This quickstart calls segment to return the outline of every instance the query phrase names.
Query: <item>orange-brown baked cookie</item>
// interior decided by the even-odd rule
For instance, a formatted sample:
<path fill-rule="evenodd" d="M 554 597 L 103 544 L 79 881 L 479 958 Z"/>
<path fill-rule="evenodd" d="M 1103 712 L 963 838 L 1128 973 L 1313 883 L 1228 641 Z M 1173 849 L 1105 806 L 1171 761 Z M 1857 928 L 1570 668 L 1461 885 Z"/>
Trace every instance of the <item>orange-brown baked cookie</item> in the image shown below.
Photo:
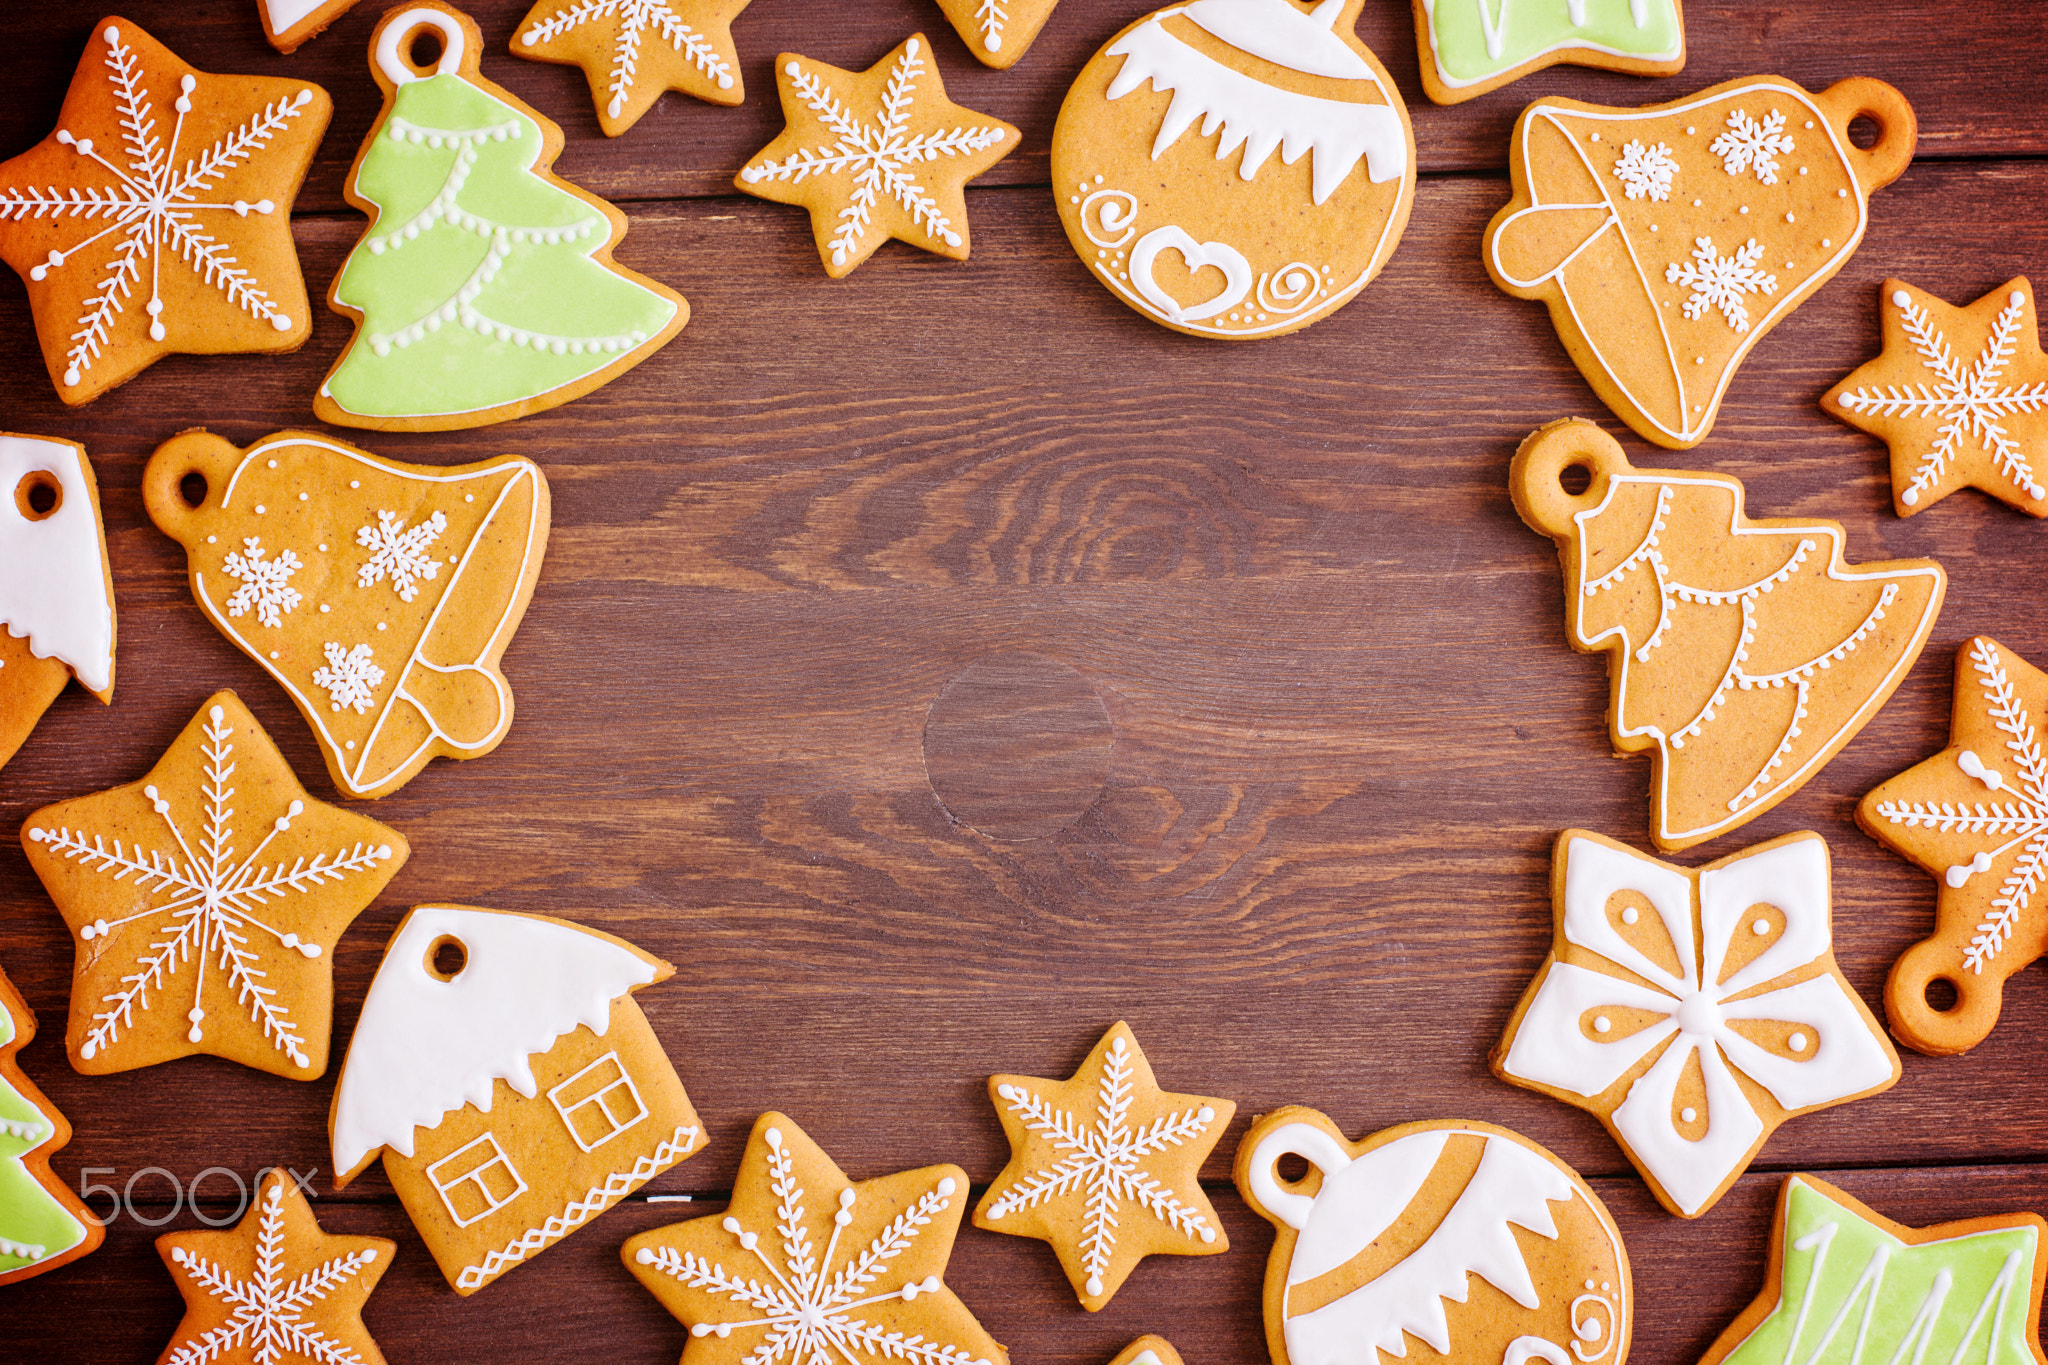
<path fill-rule="evenodd" d="M 613 138 L 630 129 L 669 89 L 718 105 L 735 106 L 744 102 L 742 71 L 729 29 L 751 0 L 538 0 L 512 35 L 511 52 L 531 60 L 581 66 L 588 81 L 602 132 Z"/>
<path fill-rule="evenodd" d="M 1130 1342 L 1110 1361 L 1108 1365 L 1184 1365 L 1182 1357 L 1166 1338 L 1153 1334 L 1146 1334 Z"/>
<path fill-rule="evenodd" d="M 1686 52 L 1681 0 L 1413 0 L 1423 87 L 1430 100 L 1444 106 L 1470 100 L 1553 64 L 1566 63 L 1649 76 L 1671 76 L 1683 68 Z"/>
<path fill-rule="evenodd" d="M 288 54 L 321 33 L 335 20 L 354 6 L 359 0 L 256 0 L 267 40 L 280 52 Z"/>
<path fill-rule="evenodd" d="M 1058 0 L 937 0 L 940 7 L 975 57 L 990 68 L 1008 69 L 1025 54 L 1052 13 Z"/>
<path fill-rule="evenodd" d="M 15 1055 L 35 1037 L 35 1015 L 4 973 L 0 971 L 0 1287 L 43 1273 L 93 1252 L 104 1239 L 104 1225 L 50 1168 L 50 1156 L 69 1142 L 71 1126 L 20 1070 Z"/>

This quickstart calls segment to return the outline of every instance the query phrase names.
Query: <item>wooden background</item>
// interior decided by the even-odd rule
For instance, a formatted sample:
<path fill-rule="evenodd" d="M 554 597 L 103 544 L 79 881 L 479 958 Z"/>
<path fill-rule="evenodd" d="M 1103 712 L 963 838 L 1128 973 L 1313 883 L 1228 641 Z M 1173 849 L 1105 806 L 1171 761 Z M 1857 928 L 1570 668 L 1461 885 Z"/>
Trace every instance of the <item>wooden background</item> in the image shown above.
<path fill-rule="evenodd" d="M 1960 303 L 2048 260 L 2048 27 L 2032 3 L 1688 1 L 1690 66 L 1664 82 L 1558 68 L 1449 111 L 1422 101 L 1406 0 L 1370 0 L 1359 27 L 1410 100 L 1423 171 L 1406 240 L 1362 299 L 1293 338 L 1227 346 L 1157 329 L 1098 287 L 1064 241 L 1045 182 L 1052 121 L 1071 73 L 1146 0 L 1067 0 L 1016 69 L 981 69 L 928 0 L 759 0 L 735 25 L 750 101 L 729 111 L 670 96 L 625 138 L 602 138 L 580 73 L 506 55 L 523 3 L 479 3 L 488 74 L 564 125 L 562 174 L 621 204 L 633 222 L 618 259 L 683 291 L 694 320 L 667 350 L 582 402 L 480 432 L 352 438 L 401 459 L 450 464 L 510 451 L 538 459 L 554 485 L 555 529 L 537 594 L 506 661 L 519 721 L 494 756 L 432 768 L 370 811 L 413 841 L 413 859 L 337 950 L 337 1057 L 386 939 L 406 905 L 443 899 L 566 916 L 628 937 L 678 964 L 677 977 L 640 997 L 712 1131 L 709 1151 L 650 1186 L 696 1205 L 626 1204 L 469 1301 L 449 1292 L 377 1172 L 335 1196 L 324 1129 L 333 1078 L 299 1085 L 204 1058 L 101 1079 L 74 1075 L 61 1049 L 72 942 L 10 836 L 37 806 L 139 777 L 214 688 L 236 687 L 318 794 L 332 794 L 309 732 L 277 687 L 206 624 L 136 492 L 143 460 L 175 430 L 202 423 L 242 444 L 310 418 L 310 397 L 349 328 L 322 308 L 311 343 L 283 359 L 169 359 L 82 411 L 54 398 L 14 279 L 0 282 L 0 426 L 83 441 L 98 467 L 120 613 L 119 687 L 111 710 L 72 688 L 0 777 L 0 956 L 45 1028 L 21 1060 L 78 1127 L 58 1170 L 317 1168 L 325 1226 L 398 1238 L 401 1252 L 365 1316 L 393 1362 L 674 1360 L 687 1337 L 617 1263 L 629 1233 L 718 1207 L 755 1114 L 787 1109 L 857 1178 L 948 1158 L 986 1182 L 1006 1153 L 982 1086 L 992 1070 L 1065 1076 L 1112 1021 L 1130 1019 L 1168 1087 L 1234 1097 L 1240 1116 L 1205 1172 L 1235 1246 L 1227 1256 L 1148 1261 L 1103 1313 L 1082 1313 L 1042 1244 L 966 1229 L 947 1277 L 1020 1365 L 1098 1365 L 1140 1331 L 1167 1331 L 1194 1365 L 1259 1365 L 1266 1226 L 1228 1188 L 1228 1159 L 1251 1116 L 1288 1101 L 1320 1106 L 1354 1135 L 1425 1116 L 1496 1120 L 1531 1135 L 1591 1177 L 1622 1226 L 1637 1273 L 1636 1361 L 1688 1365 L 1755 1290 L 1778 1176 L 1812 1169 L 1907 1223 L 2048 1206 L 2048 990 L 2038 969 L 2012 981 L 1999 1030 L 1962 1059 L 1906 1057 L 1904 1081 L 1881 1097 L 1792 1122 L 1718 1208 L 1691 1224 L 1664 1215 L 1592 1118 L 1489 1077 L 1484 1057 L 1547 945 L 1550 842 L 1572 824 L 1645 845 L 1648 762 L 1608 756 L 1603 664 L 1564 647 L 1556 556 L 1510 509 L 1506 462 L 1528 430 L 1570 413 L 1598 417 L 1647 466 L 1716 469 L 1747 480 L 1753 514 L 1837 517 L 1856 560 L 1933 554 L 1952 580 L 1928 653 L 1877 721 L 1797 797 L 1692 856 L 1700 862 L 1798 828 L 1822 831 L 1835 854 L 1839 958 L 1873 1005 L 1891 959 L 1931 925 L 1933 884 L 1854 829 L 1851 809 L 1868 787 L 1944 745 L 1954 647 L 1977 631 L 2048 663 L 2041 525 L 1971 493 L 1904 523 L 1890 513 L 1883 448 L 1822 415 L 1818 395 L 1877 348 L 1876 282 L 1894 273 Z M 1497 294 L 1478 263 L 1480 229 L 1507 194 L 1503 148 L 1515 113 L 1540 94 L 1644 104 L 1759 71 L 1820 87 L 1854 74 L 1893 81 L 1920 113 L 1920 158 L 1872 203 L 1869 235 L 1846 271 L 1756 348 L 1705 446 L 1681 456 L 1648 451 L 1593 400 L 1537 307 Z M 1019 124 L 1026 144 L 970 192 L 976 256 L 962 265 L 892 244 L 843 283 L 823 276 L 802 212 L 732 194 L 732 172 L 777 130 L 771 60 L 782 49 L 859 69 L 921 27 L 958 102 Z M 376 0 L 288 59 L 263 44 L 252 0 L 139 0 L 126 14 L 203 69 L 311 77 L 338 106 L 294 223 L 309 283 L 320 294 L 362 228 L 338 186 L 379 104 L 364 58 Z M 0 1293 L 0 1361 L 153 1360 L 181 1313 L 147 1229 L 123 1215 L 97 1255 Z M 48 134 L 93 15 L 41 5 L 9 25 L 0 156 Z M 152 1175 L 134 1187 L 146 1216 L 168 1213 L 169 1188 Z"/>

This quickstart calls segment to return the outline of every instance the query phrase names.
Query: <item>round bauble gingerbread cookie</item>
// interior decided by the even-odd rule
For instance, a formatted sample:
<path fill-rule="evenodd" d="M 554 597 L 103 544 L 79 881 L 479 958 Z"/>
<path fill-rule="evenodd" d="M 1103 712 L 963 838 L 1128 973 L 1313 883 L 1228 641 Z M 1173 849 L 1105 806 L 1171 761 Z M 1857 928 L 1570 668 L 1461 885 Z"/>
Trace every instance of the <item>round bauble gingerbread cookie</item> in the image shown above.
<path fill-rule="evenodd" d="M 1101 281 L 1126 303 L 1162 325 L 1193 335 L 1231 340 L 1277 336 L 1318 320 L 1354 297 L 1381 270 L 1403 232 L 1413 200 L 1415 147 L 1407 110 L 1385 68 L 1352 32 L 1363 0 L 1193 0 L 1156 11 L 1123 30 L 1084 67 L 1065 99 L 1053 137 L 1052 168 L 1057 206 L 1072 245 Z"/>

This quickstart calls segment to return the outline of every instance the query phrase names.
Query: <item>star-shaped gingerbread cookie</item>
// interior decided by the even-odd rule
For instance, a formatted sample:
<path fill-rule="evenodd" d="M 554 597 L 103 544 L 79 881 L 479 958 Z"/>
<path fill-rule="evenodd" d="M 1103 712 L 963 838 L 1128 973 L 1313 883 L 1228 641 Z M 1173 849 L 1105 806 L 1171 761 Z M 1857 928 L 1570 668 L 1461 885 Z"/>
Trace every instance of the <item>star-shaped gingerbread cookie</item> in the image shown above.
<path fill-rule="evenodd" d="M 890 237 L 952 259 L 967 260 L 970 248 L 964 185 L 1020 145 L 1016 128 L 948 101 L 928 42 L 920 32 L 865 72 L 853 73 L 787 52 L 776 57 L 778 87 L 787 125 L 783 133 L 737 174 L 736 187 L 759 198 L 808 208 L 825 271 L 833 278 L 844 278 Z"/>
<path fill-rule="evenodd" d="M 990 1094 L 1013 1148 L 1011 1160 L 978 1204 L 973 1222 L 985 1230 L 1038 1238 L 1052 1245 L 1082 1305 L 1092 1312 L 1105 1306 L 1145 1255 L 1210 1255 L 1228 1250 L 1229 1242 L 1198 1182 L 1200 1166 L 1230 1123 L 1236 1105 L 1225 1099 L 1162 1092 L 1129 1026 L 1119 1021 L 1098 1043 L 1080 1070 L 1066 1082 L 1002 1074 L 989 1079 Z"/>
<path fill-rule="evenodd" d="M 317 1079 L 327 1066 L 332 1016 L 332 948 L 350 923 L 380 892 L 410 854 L 404 837 L 379 822 L 311 798 L 258 722 L 231 690 L 211 697 L 146 777 L 134 783 L 45 807 L 28 817 L 20 837 L 30 862 L 77 939 L 67 1049 L 76 1070 L 103 1075 L 203 1052 L 300 1081 Z"/>
<path fill-rule="evenodd" d="M 538 0 L 514 33 L 510 46 L 514 55 L 538 61 L 581 66 L 587 78 L 603 132 L 613 138 L 627 131 L 670 89 L 717 105 L 738 106 L 744 99 L 742 75 L 730 28 L 751 0 Z"/>
<path fill-rule="evenodd" d="M 787 1116 L 772 1111 L 758 1118 L 741 1161 L 737 1184 L 726 1212 L 645 1232 L 625 1242 L 621 1255 L 627 1267 L 690 1332 L 686 1365 L 737 1365 L 743 1361 L 788 1365 L 831 1360 L 836 1365 L 1006 1365 L 1007 1356 L 942 1279 L 968 1195 L 968 1178 L 957 1166 L 939 1165 L 855 1183 Z"/>
<path fill-rule="evenodd" d="M 164 355 L 292 352 L 311 335 L 310 309 L 290 227 L 290 209 L 332 112 L 327 92 L 302 80 L 198 72 L 127 20 L 107 19 L 94 29 L 50 138 L 0 166 L 0 256 L 23 277 L 48 369 L 64 402 L 79 405 L 126 381 Z"/>
<path fill-rule="evenodd" d="M 362 1307 L 390 1263 L 397 1244 L 386 1239 L 323 1234 L 304 1195 L 284 1172 L 273 1172 L 258 1184 L 250 1211 L 233 1231 L 167 1233 L 157 1239 L 157 1248 L 185 1300 L 186 1313 L 159 1365 L 270 1365 L 285 1358 L 353 1365 L 383 1365 L 383 1356 L 361 1321 Z"/>
<path fill-rule="evenodd" d="M 1824 409 L 1850 425 L 1880 438 L 1890 446 L 1895 511 L 1902 517 L 1913 515 L 1963 487 L 1975 487 L 2034 517 L 2048 516 L 2048 358 L 2040 347 L 2031 284 L 2019 276 L 1965 307 L 1956 307 L 1896 279 L 1885 280 L 1880 295 L 1884 344 L 1883 354 L 1852 372 L 1821 399 Z"/>

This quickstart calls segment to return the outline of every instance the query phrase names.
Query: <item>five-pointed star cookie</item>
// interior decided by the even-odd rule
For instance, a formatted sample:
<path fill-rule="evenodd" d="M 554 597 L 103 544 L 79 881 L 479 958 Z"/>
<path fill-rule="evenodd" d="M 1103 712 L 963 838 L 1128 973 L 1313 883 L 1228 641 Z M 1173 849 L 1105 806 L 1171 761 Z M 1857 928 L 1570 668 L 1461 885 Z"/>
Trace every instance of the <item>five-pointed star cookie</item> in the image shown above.
<path fill-rule="evenodd" d="M 1885 441 L 1890 447 L 1895 510 L 1902 517 L 1921 511 L 1962 487 L 1976 487 L 2032 516 L 2048 516 L 2048 359 L 2040 346 L 2030 282 L 2019 276 L 1965 307 L 1957 307 L 1893 278 L 1883 282 L 1880 297 L 1884 343 L 1883 354 L 1851 373 L 1822 398 L 1824 410 Z"/>
<path fill-rule="evenodd" d="M 147 776 L 134 783 L 45 807 L 28 818 L 20 836 L 30 863 L 78 939 L 67 1046 L 76 1070 L 103 1075 L 202 1052 L 302 1081 L 324 1073 L 332 1028 L 332 947 L 402 865 L 410 851 L 400 834 L 372 819 L 314 800 L 235 692 L 221 691 L 208 700 Z"/>
<path fill-rule="evenodd" d="M 1013 1148 L 1011 1160 L 978 1204 L 973 1222 L 985 1230 L 1039 1238 L 1052 1245 L 1083 1306 L 1093 1312 L 1107 1304 L 1141 1259 L 1150 1254 L 1209 1255 L 1228 1250 L 1228 1240 L 1198 1182 L 1199 1168 L 1230 1122 L 1236 1106 L 1230 1100 L 1162 1092 L 1129 1026 L 1120 1021 L 1102 1038 L 1080 1070 L 1066 1082 L 1002 1074 L 989 1079 L 990 1094 Z"/>
<path fill-rule="evenodd" d="M 742 75 L 730 28 L 751 0 L 538 0 L 514 34 L 510 48 L 515 55 L 539 61 L 580 66 L 587 77 L 603 133 L 615 138 L 629 129 L 670 89 L 717 105 L 739 106 L 744 98 Z"/>
<path fill-rule="evenodd" d="M 983 64 L 996 69 L 1007 69 L 1024 55 L 1052 13 L 1058 0 L 937 0 L 970 51 Z"/>
<path fill-rule="evenodd" d="M 970 249 L 964 186 L 1019 145 L 1018 129 L 949 102 L 925 35 L 915 34 L 869 70 L 855 74 L 787 52 L 776 57 L 778 87 L 787 125 L 784 132 L 737 174 L 736 185 L 742 191 L 771 201 L 807 207 L 827 275 L 842 279 L 891 237 L 952 259 L 967 259 Z"/>
<path fill-rule="evenodd" d="M 686 1365 L 897 1365 L 1003 1365 L 1007 1357 L 942 1279 L 968 1194 L 968 1178 L 957 1166 L 937 1165 L 854 1184 L 788 1116 L 772 1112 L 758 1118 L 741 1161 L 737 1185 L 725 1213 L 651 1230 L 625 1242 L 621 1255 L 627 1267 L 690 1331 Z"/>
<path fill-rule="evenodd" d="M 108 19 L 95 28 L 50 138 L 0 166 L 0 256 L 23 277 L 48 369 L 64 402 L 79 405 L 124 382 L 165 354 L 295 351 L 311 334 L 310 309 L 290 229 L 290 208 L 332 112 L 328 94 L 303 80 L 219 75 L 196 71 L 127 20 Z"/>
<path fill-rule="evenodd" d="M 254 1205 L 233 1231 L 173 1233 L 157 1238 L 157 1248 L 186 1302 L 186 1314 L 159 1365 L 273 1365 L 289 1358 L 331 1365 L 382 1365 L 383 1356 L 359 1318 L 364 1304 L 392 1259 L 396 1243 L 382 1238 L 323 1234 L 304 1195 L 284 1172 L 273 1172 L 257 1185 Z"/>

